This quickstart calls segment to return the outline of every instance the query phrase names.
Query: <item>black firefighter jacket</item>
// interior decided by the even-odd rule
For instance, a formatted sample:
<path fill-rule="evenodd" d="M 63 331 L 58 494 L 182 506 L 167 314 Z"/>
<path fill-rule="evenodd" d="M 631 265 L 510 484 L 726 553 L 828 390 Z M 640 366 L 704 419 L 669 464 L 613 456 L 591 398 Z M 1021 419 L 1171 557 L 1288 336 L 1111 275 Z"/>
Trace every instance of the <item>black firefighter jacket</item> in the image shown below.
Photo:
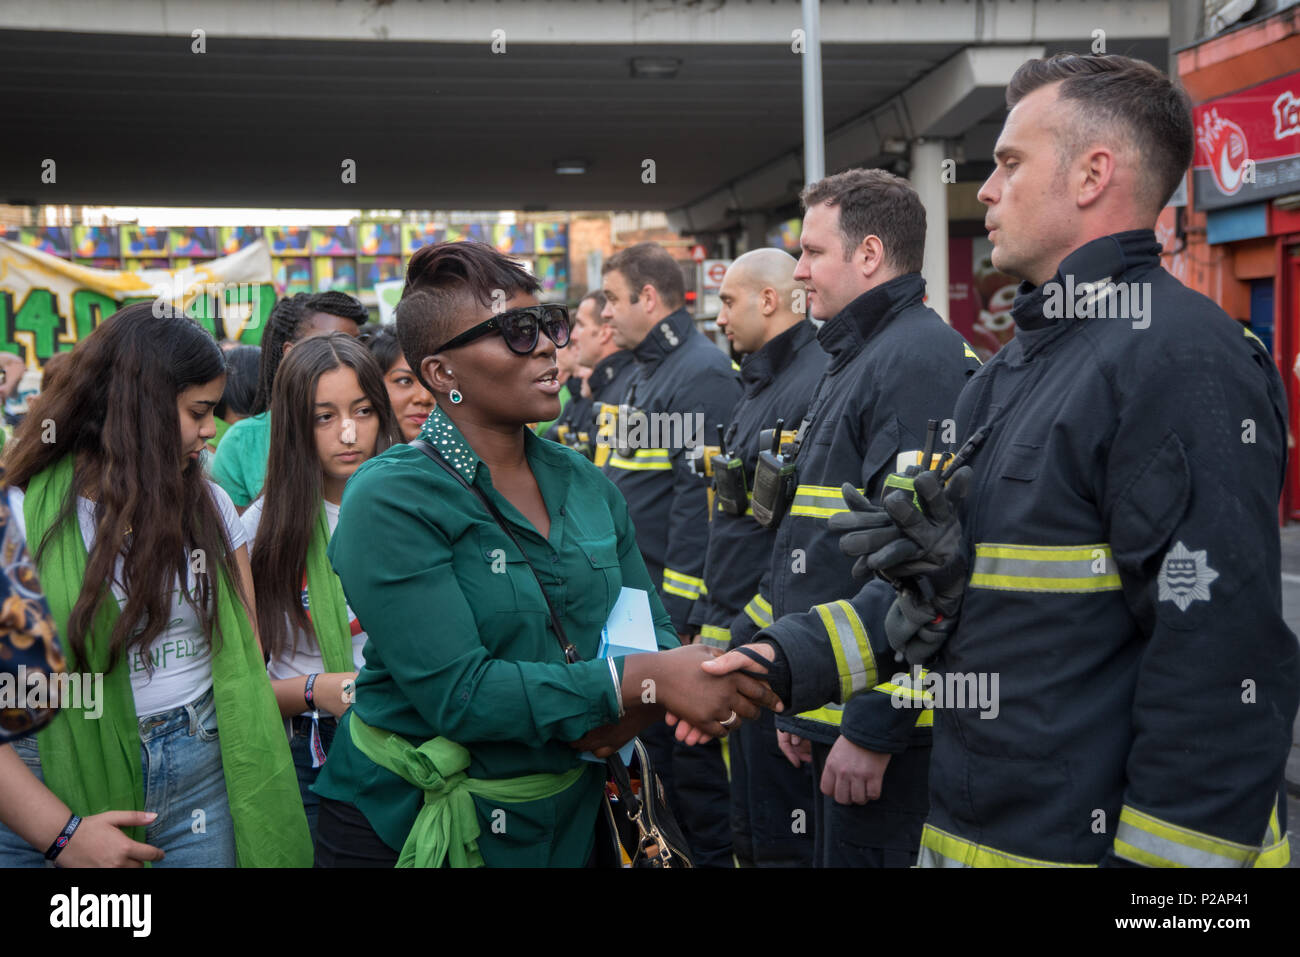
<path fill-rule="evenodd" d="M 705 428 L 728 419 L 741 391 L 736 369 L 731 360 L 696 329 L 693 318 L 682 308 L 657 323 L 633 351 L 636 366 L 623 399 L 648 414 L 644 431 L 618 424 L 635 448 L 633 456 L 619 455 L 616 443 L 602 469 L 624 494 L 642 555 L 678 633 L 686 633 L 692 607 L 704 591 L 703 577 L 708 535 L 707 489 L 704 477 L 694 470 L 690 453 L 705 443 Z"/>
<path fill-rule="evenodd" d="M 752 494 L 755 469 L 760 451 L 759 434 L 783 419 L 783 430 L 794 431 L 805 417 L 813 394 L 829 359 L 816 340 L 817 328 L 806 318 L 775 337 L 741 362 L 741 380 L 744 394 L 735 407 L 724 433 L 727 452 L 743 461 L 747 488 Z M 724 512 L 715 500 L 710 518 L 707 557 L 704 578 L 706 589 L 691 615 L 692 630 L 698 626 L 702 642 L 723 648 L 729 643 L 731 622 L 756 592 L 762 575 L 770 561 L 776 530 L 763 527 L 753 517 L 752 505 L 743 516 Z M 716 438 L 711 431 L 708 437 L 712 443 Z"/>
<path fill-rule="evenodd" d="M 892 690 L 859 697 L 890 697 L 904 711 L 928 695 L 936 713 L 931 764 L 931 810 L 920 848 L 922 866 L 1141 865 L 1161 866 L 1284 866 L 1288 860 L 1283 777 L 1300 690 L 1298 643 L 1282 618 L 1277 504 L 1283 481 L 1287 435 L 1284 391 L 1276 366 L 1257 338 L 1203 296 L 1187 289 L 1160 267 L 1154 234 L 1143 229 L 1096 239 L 1067 256 L 1052 283 L 1022 288 L 1013 310 L 1017 335 L 973 378 L 957 405 L 962 438 L 989 424 L 993 432 L 972 460 L 975 475 L 961 518 L 972 567 L 957 625 L 928 674 L 893 675 Z M 797 707 L 844 697 L 897 671 L 882 622 L 894 592 L 875 580 L 854 598 L 775 625 L 768 633 L 789 656 Z"/>
<path fill-rule="evenodd" d="M 808 412 L 808 425 L 797 457 L 798 485 L 791 507 L 779 526 L 770 560 L 758 592 L 732 625 L 733 642 L 744 643 L 759 628 L 787 614 L 805 613 L 815 605 L 852 597 L 861 586 L 851 575 L 852 562 L 839 550 L 838 537 L 827 530 L 828 516 L 847 510 L 840 489 L 846 481 L 878 500 L 885 477 L 896 469 L 899 454 L 923 449 L 929 419 L 951 421 L 957 396 L 980 363 L 963 338 L 922 302 L 926 285 L 919 274 L 909 272 L 860 296 L 818 330 L 818 340 L 831 359 Z M 841 732 L 859 747 L 894 753 L 905 751 L 909 742 L 928 743 L 931 714 L 901 713 L 873 696 L 803 714 L 777 717 L 778 728 L 830 745 Z"/>

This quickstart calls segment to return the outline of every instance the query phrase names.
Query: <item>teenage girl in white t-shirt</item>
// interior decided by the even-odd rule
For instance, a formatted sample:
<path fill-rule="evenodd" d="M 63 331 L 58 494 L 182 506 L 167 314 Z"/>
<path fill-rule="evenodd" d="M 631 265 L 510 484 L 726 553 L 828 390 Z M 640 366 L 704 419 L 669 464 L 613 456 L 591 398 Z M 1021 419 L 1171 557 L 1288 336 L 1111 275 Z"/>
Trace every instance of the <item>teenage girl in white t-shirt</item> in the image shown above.
<path fill-rule="evenodd" d="M 328 536 L 335 532 L 344 485 L 362 463 L 402 438 L 387 397 L 382 371 L 367 349 L 350 336 L 334 332 L 293 343 L 276 374 L 272 395 L 270 448 L 264 492 L 241 517 L 252 549 L 251 567 L 258 598 L 259 631 L 270 658 L 268 670 L 282 715 L 292 723 L 291 749 L 310 830 L 314 839 L 318 798 L 310 790 L 324 761 L 340 717 L 349 705 L 351 683 L 364 661 L 365 631 L 347 606 L 327 558 L 316 568 L 325 570 L 341 608 L 331 624 L 309 598 L 309 547 L 316 533 L 318 548 L 329 539 L 320 530 L 322 508 Z M 335 635 L 336 647 L 347 647 L 346 670 L 330 670 L 319 639 L 321 628 L 340 629 L 346 620 L 346 638 Z"/>
<path fill-rule="evenodd" d="M 10 830 L 0 827 L 0 866 L 39 865 L 53 853 L 60 864 L 129 865 L 165 860 L 166 866 L 233 866 L 236 862 L 236 835 L 223 767 L 216 702 L 236 700 L 243 704 L 228 730 L 242 743 L 250 726 L 268 742 L 266 720 L 275 721 L 270 695 L 233 678 L 214 689 L 213 649 L 236 649 L 239 662 L 258 661 L 261 653 L 249 621 L 253 591 L 244 531 L 229 496 L 201 473 L 199 454 L 215 432 L 213 412 L 226 381 L 224 358 L 212 335 L 184 316 L 156 316 L 151 303 L 121 309 L 77 346 L 54 387 L 41 398 L 39 415 L 24 422 L 7 461 L 7 503 L 37 562 L 46 594 L 76 595 L 60 635 L 72 661 L 96 661 L 108 648 L 102 687 L 129 690 L 134 704 L 102 700 L 90 716 L 139 734 L 144 811 L 112 810 L 77 818 L 68 805 L 103 806 L 105 794 L 121 794 L 120 786 L 94 789 L 95 776 L 80 757 L 86 738 L 58 768 L 42 767 L 42 748 L 33 735 L 12 745 L 31 776 L 6 752 L 5 771 L 25 776 L 26 811 Z M 42 557 L 43 540 L 50 545 L 74 515 L 84 547 L 84 577 Z M 63 502 L 48 539 L 37 538 L 29 522 L 39 501 Z M 264 748 L 268 779 L 289 774 L 288 753 Z M 110 754 L 98 779 L 119 782 L 135 758 L 117 765 Z M 102 617 L 111 594 L 117 619 L 109 630 Z M 142 827 L 146 843 L 132 840 L 118 828 Z M 55 776 L 69 785 L 66 799 L 50 790 Z M 221 675 L 245 674 L 224 665 L 237 659 L 224 655 Z"/>

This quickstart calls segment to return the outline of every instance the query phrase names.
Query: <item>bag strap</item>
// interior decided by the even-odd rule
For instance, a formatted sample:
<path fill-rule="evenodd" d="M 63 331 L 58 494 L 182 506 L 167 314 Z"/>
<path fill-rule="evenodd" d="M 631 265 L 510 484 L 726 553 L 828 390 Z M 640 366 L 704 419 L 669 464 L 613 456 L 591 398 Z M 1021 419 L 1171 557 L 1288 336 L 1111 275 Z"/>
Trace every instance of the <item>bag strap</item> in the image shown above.
<path fill-rule="evenodd" d="M 547 607 L 553 629 L 560 643 L 566 662 L 570 664 L 582 660 L 576 648 L 568 640 L 557 614 L 548 597 L 540 579 L 519 542 L 496 506 L 480 489 L 471 484 L 431 445 L 422 439 L 417 438 L 408 443 L 419 450 L 444 469 L 464 487 L 477 497 L 523 557 L 537 583 Z"/>
<path fill-rule="evenodd" d="M 476 496 L 523 557 L 539 587 L 548 610 L 552 627 L 561 646 L 567 663 L 571 664 L 583 660 L 576 648 L 568 639 L 558 616 L 548 597 L 537 572 L 501 513 L 482 490 L 469 483 L 432 445 L 422 439 L 417 438 L 407 443 L 419 450 L 444 469 L 464 487 Z M 629 818 L 635 820 L 640 811 L 640 802 L 632 788 L 627 768 L 616 754 L 606 759 L 607 767 Z"/>

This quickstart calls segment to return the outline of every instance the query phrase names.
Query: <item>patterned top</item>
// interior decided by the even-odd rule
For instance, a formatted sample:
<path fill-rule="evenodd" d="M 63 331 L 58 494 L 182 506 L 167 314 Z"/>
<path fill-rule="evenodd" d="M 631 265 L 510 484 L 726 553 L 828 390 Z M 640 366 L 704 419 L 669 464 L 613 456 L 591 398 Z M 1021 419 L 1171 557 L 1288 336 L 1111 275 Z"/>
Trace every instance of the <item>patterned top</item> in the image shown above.
<path fill-rule="evenodd" d="M 47 704 L 48 678 L 66 671 L 66 663 L 50 611 L 40 588 L 35 567 L 22 536 L 11 519 L 10 511 L 0 496 L 0 605 L 0 744 L 42 729 L 55 716 L 56 708 Z M 32 678 L 39 675 L 46 688 L 37 694 Z"/>

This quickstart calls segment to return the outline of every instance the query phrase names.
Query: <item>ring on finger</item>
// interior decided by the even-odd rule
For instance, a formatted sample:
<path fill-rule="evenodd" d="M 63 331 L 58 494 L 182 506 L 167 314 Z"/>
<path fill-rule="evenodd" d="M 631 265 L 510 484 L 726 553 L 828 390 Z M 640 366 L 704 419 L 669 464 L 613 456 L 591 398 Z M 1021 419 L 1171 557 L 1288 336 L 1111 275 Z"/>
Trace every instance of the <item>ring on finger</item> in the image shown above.
<path fill-rule="evenodd" d="M 723 721 L 719 722 L 722 727 L 730 728 L 735 724 L 738 719 L 737 711 L 732 710 L 728 719 Z"/>

